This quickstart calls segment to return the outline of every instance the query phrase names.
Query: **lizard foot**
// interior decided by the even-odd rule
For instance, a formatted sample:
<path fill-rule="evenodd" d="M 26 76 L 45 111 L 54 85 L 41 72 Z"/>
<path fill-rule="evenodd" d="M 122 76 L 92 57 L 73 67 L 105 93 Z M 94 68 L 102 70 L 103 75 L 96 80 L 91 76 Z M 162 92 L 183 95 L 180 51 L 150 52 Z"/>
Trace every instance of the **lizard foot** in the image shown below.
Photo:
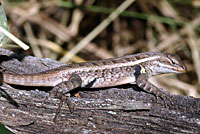
<path fill-rule="evenodd" d="M 165 107 L 169 107 L 174 105 L 174 103 L 172 102 L 168 93 L 162 89 L 157 87 L 151 83 L 149 82 L 147 78 L 148 78 L 146 74 L 141 74 L 138 78 L 136 82 L 138 86 L 148 93 L 153 94 L 155 96 L 157 104 L 158 102 L 158 98 L 161 98 L 165 106 Z M 168 103 L 169 101 L 170 103 L 170 104 Z"/>
<path fill-rule="evenodd" d="M 74 106 L 75 108 L 74 103 L 73 105 L 69 99 L 70 95 L 69 92 L 74 89 L 81 86 L 82 82 L 81 78 L 77 75 L 75 74 L 71 74 L 73 75 L 69 75 L 68 78 L 69 80 L 68 81 L 64 81 L 60 83 L 53 88 L 50 93 L 52 97 L 53 96 L 59 99 L 60 99 L 60 103 L 56 112 L 56 114 L 53 121 L 55 122 L 58 115 L 63 104 L 63 102 L 67 103 L 68 107 L 70 111 L 70 113 L 73 113 L 74 111 Z"/>
<path fill-rule="evenodd" d="M 143 89 L 147 92 L 154 95 L 156 99 L 156 103 L 158 103 L 158 98 L 162 99 L 163 102 L 166 108 L 167 106 L 169 109 L 169 107 L 174 105 L 174 104 L 171 99 L 169 95 L 170 94 L 166 94 L 168 93 L 161 88 L 159 88 L 155 86 L 149 82 L 147 83 L 146 84 Z"/>
<path fill-rule="evenodd" d="M 70 113 L 74 113 L 75 106 L 74 105 L 69 99 L 70 96 L 65 95 L 61 93 L 57 93 L 57 96 L 60 100 L 60 102 L 56 111 L 56 112 L 55 116 L 53 120 L 54 124 L 56 121 L 56 119 L 60 111 L 64 101 L 68 106 Z"/>

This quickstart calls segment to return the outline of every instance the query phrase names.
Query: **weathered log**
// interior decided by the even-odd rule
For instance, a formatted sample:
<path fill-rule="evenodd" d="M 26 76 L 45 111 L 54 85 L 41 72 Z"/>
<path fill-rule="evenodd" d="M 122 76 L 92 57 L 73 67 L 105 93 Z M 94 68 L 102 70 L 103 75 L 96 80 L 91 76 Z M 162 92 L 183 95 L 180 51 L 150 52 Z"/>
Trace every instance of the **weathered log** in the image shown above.
<path fill-rule="evenodd" d="M 160 98 L 156 100 L 155 96 L 145 92 L 136 85 L 123 85 L 114 87 L 99 89 L 83 89 L 79 88 L 74 90 L 70 99 L 76 107 L 74 113 L 70 113 L 67 105 L 63 105 L 55 123 L 53 121 L 59 102 L 59 100 L 55 98 L 51 98 L 44 102 L 45 97 L 48 95 L 48 91 L 52 88 L 36 87 L 27 87 L 11 85 L 11 87 L 1 82 L 0 95 L 0 122 L 4 125 L 11 131 L 14 133 L 25 133 L 29 134 L 34 133 L 115 133 L 175 133 L 200 133 L 200 99 L 181 95 L 173 95 L 166 92 L 169 96 L 173 103 L 167 102 L 168 107 L 165 106 L 162 99 Z M 0 49 L 0 66 L 2 70 L 20 74 L 27 73 L 35 73 L 61 66 L 63 63 L 47 59 L 40 59 L 29 56 L 19 55 L 4 49 Z"/>

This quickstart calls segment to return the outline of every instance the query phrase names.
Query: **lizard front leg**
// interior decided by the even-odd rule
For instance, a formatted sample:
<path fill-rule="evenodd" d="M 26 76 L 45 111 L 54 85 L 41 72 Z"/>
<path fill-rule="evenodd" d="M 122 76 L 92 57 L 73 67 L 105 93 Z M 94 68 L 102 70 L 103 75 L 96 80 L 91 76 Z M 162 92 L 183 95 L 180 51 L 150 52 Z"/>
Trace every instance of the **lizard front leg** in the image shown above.
<path fill-rule="evenodd" d="M 59 115 L 60 110 L 62 106 L 63 102 L 66 102 L 68 106 L 71 113 L 73 112 L 74 108 L 73 104 L 71 102 L 68 98 L 70 96 L 65 95 L 68 93 L 72 90 L 76 88 L 81 86 L 82 82 L 82 81 L 79 75 L 75 74 L 73 74 L 68 76 L 70 80 L 62 82 L 55 86 L 50 92 L 50 96 L 56 97 L 56 98 L 60 99 L 60 103 L 56 112 L 56 114 L 53 120 L 55 123 L 58 113 Z"/>
<path fill-rule="evenodd" d="M 163 101 L 166 107 L 167 107 L 167 99 L 173 106 L 173 103 L 169 97 L 168 99 L 168 95 L 161 89 L 157 87 L 148 81 L 149 78 L 147 73 L 142 73 L 144 74 L 141 74 L 137 77 L 136 82 L 138 86 L 147 92 L 152 94 L 156 97 L 156 101 L 157 100 L 159 96 Z"/>

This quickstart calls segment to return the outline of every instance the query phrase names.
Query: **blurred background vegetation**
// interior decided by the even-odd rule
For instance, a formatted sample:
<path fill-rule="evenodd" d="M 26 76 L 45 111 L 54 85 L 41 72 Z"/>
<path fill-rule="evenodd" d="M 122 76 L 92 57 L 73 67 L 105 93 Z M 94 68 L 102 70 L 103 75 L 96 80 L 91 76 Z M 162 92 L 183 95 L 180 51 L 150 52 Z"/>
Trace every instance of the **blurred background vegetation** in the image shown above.
<path fill-rule="evenodd" d="M 184 74 L 172 74 L 160 76 L 151 79 L 152 83 L 169 91 L 174 94 L 181 94 L 196 97 L 200 97 L 200 27 L 200 0 L 136 0 L 108 26 L 99 33 L 95 39 L 83 46 L 74 57 L 67 62 L 64 57 L 82 40 L 101 23 L 116 9 L 125 1 L 123 0 L 0 0 L 3 6 L 8 20 L 9 31 L 21 40 L 30 46 L 29 50 L 25 51 L 18 47 L 10 40 L 8 42 L 4 47 L 16 52 L 41 58 L 49 58 L 67 63 L 71 63 L 103 59 L 149 51 L 159 51 L 173 53 L 179 55 L 188 68 L 188 72 Z"/>

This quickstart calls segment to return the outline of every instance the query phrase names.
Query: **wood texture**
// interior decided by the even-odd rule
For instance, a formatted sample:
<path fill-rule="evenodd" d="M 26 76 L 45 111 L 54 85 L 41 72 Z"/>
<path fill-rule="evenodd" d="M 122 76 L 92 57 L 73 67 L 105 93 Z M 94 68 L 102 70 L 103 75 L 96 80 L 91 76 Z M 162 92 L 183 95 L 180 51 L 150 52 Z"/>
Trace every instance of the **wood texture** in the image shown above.
<path fill-rule="evenodd" d="M 143 91 L 135 85 L 124 85 L 110 88 L 96 89 L 77 89 L 71 93 L 73 96 L 69 99 L 75 104 L 76 108 L 73 114 L 70 113 L 68 107 L 64 104 L 55 124 L 53 121 L 54 116 L 59 102 L 59 100 L 55 98 L 50 98 L 45 102 L 43 101 L 48 94 L 48 92 L 51 88 L 32 87 L 14 86 L 11 87 L 2 83 L 0 91 L 0 122 L 6 126 L 11 131 L 18 134 L 25 133 L 29 134 L 36 133 L 114 133 L 112 134 L 121 133 L 196 133 L 200 133 L 200 99 L 181 95 L 169 95 L 174 104 L 168 103 L 168 107 L 166 108 L 163 103 L 162 99 L 155 100 L 154 96 Z M 64 64 L 48 59 L 39 59 L 29 56 L 18 55 L 7 50 L 0 49 L 0 64 L 1 70 L 20 74 L 27 73 L 33 73 L 55 68 Z"/>

